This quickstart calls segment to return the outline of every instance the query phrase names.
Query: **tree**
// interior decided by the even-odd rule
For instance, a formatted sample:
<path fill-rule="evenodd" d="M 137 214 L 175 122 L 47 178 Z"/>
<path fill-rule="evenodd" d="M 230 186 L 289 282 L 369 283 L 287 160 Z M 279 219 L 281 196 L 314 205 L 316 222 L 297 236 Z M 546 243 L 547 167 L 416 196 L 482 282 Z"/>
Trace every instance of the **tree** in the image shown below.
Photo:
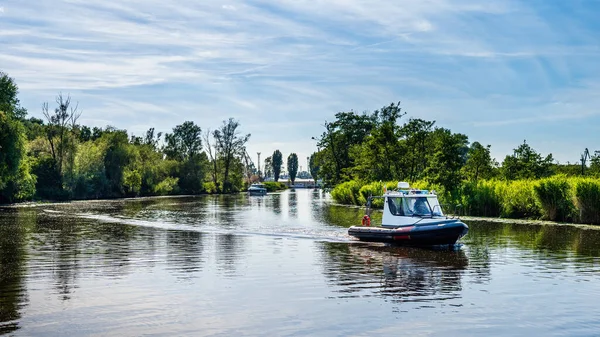
<path fill-rule="evenodd" d="M 218 182 L 218 172 L 217 153 L 216 146 L 212 145 L 210 141 L 211 132 L 209 129 L 204 135 L 204 139 L 209 157 L 209 159 L 212 164 L 211 175 L 215 190 L 215 192 L 219 192 L 220 190 Z"/>
<path fill-rule="evenodd" d="M 281 171 L 281 168 L 283 164 L 282 154 L 279 150 L 275 150 L 272 156 L 272 164 L 274 176 L 274 180 L 277 182 L 279 179 Z"/>
<path fill-rule="evenodd" d="M 532 148 L 524 141 L 518 148 L 514 149 L 514 154 L 506 156 L 502 164 L 502 173 L 505 179 L 509 180 L 520 179 L 536 179 L 546 177 L 552 175 L 552 169 L 553 158 L 551 153 L 544 158 Z"/>
<path fill-rule="evenodd" d="M 187 121 L 173 128 L 173 133 L 167 133 L 165 136 L 166 145 L 164 151 L 168 159 L 175 159 L 180 161 L 184 161 L 200 153 L 202 149 L 202 137 L 201 128 L 193 123 L 192 121 Z M 154 129 L 148 130 L 146 137 L 146 141 L 150 143 L 154 143 L 153 137 Z"/>
<path fill-rule="evenodd" d="M 268 156 L 270 157 L 265 158 L 264 163 L 264 170 L 265 178 L 274 176 L 273 175 L 273 165 L 272 156 Z"/>
<path fill-rule="evenodd" d="M 160 141 L 161 135 L 162 137 L 162 132 L 155 133 L 155 128 L 153 127 L 149 129 L 148 129 L 144 138 L 143 143 L 152 147 L 153 150 L 156 150 Z M 201 145 L 201 140 L 200 142 L 200 147 Z"/>
<path fill-rule="evenodd" d="M 460 183 L 462 177 L 460 171 L 466 160 L 468 149 L 468 136 L 458 133 L 453 134 L 449 129 L 441 128 L 436 128 L 431 137 L 431 143 L 429 146 L 430 150 L 429 165 L 425 170 L 425 175 L 430 182 L 443 186 L 447 192 L 453 192 Z"/>
<path fill-rule="evenodd" d="M 27 112 L 24 108 L 20 107 L 20 102 L 18 98 L 18 87 L 14 80 L 5 73 L 0 71 L 0 110 L 7 114 L 8 116 L 13 117 L 17 119 L 21 119 L 26 116 Z"/>
<path fill-rule="evenodd" d="M 234 159 L 239 159 L 246 153 L 245 145 L 251 135 L 248 134 L 241 136 L 237 130 L 240 124 L 232 118 L 227 121 L 223 121 L 223 124 L 220 129 L 214 131 L 213 134 L 215 140 L 218 157 L 222 158 L 224 172 L 223 185 L 223 192 L 232 192 L 232 185 L 229 179 L 230 171 L 234 163 Z"/>
<path fill-rule="evenodd" d="M 15 180 L 25 156 L 25 130 L 19 121 L 12 118 L 1 110 L 0 113 L 0 203 L 3 199 L 12 203 L 13 198 L 12 194 L 3 192 L 9 183 Z"/>
<path fill-rule="evenodd" d="M 75 132 L 77 120 L 81 116 L 82 112 L 78 110 L 78 103 L 75 107 L 71 106 L 71 98 L 69 95 L 65 98 L 60 92 L 56 99 L 57 106 L 52 113 L 49 110 L 47 102 L 42 105 L 42 111 L 48 123 L 46 127 L 46 136 L 50 144 L 52 157 L 55 163 L 55 167 L 58 171 L 60 177 L 63 178 L 65 159 L 70 159 L 69 168 L 72 168 L 72 161 L 76 152 L 74 140 L 78 135 L 70 135 L 71 131 Z"/>
<path fill-rule="evenodd" d="M 358 114 L 351 111 L 349 112 L 340 112 L 335 115 L 336 119 L 334 122 L 325 122 L 324 126 L 326 130 L 318 140 L 317 146 L 323 149 L 323 162 L 321 168 L 321 175 L 324 179 L 327 185 L 334 185 L 338 183 L 352 178 L 351 173 L 354 163 L 354 158 L 351 154 L 352 149 L 356 146 L 362 144 L 367 136 L 371 133 L 372 129 L 376 127 L 379 116 L 378 111 L 371 115 L 366 113 Z"/>
<path fill-rule="evenodd" d="M 591 163 L 590 164 L 590 172 L 593 174 L 600 175 L 600 151 L 595 151 L 594 155 L 590 158 Z"/>
<path fill-rule="evenodd" d="M 317 152 L 311 154 L 309 161 L 309 167 L 310 173 L 316 184 L 316 182 L 318 178 L 319 170 L 320 166 L 319 166 L 317 158 L 318 154 Z"/>
<path fill-rule="evenodd" d="M 104 138 L 107 138 L 108 146 L 104 158 L 105 175 L 108 183 L 107 195 L 117 197 L 124 195 L 124 169 L 130 162 L 130 157 L 128 154 L 128 138 L 126 130 L 116 130 L 105 134 Z"/>
<path fill-rule="evenodd" d="M 287 167 L 292 185 L 294 184 L 298 170 L 298 157 L 296 153 L 293 153 L 288 156 L 287 161 Z"/>
<path fill-rule="evenodd" d="M 470 147 L 467 156 L 467 160 L 463 169 L 463 171 L 467 179 L 477 182 L 480 177 L 485 179 L 491 177 L 494 167 L 494 162 L 491 157 L 490 152 L 491 145 L 484 146 L 478 142 L 474 142 Z"/>
<path fill-rule="evenodd" d="M 402 126 L 401 135 L 404 141 L 407 151 L 402 160 L 406 173 L 406 178 L 410 181 L 414 181 L 422 177 L 428 164 L 427 161 L 430 151 L 426 147 L 436 121 L 428 121 L 421 119 L 415 119 L 411 118 L 408 122 Z"/>

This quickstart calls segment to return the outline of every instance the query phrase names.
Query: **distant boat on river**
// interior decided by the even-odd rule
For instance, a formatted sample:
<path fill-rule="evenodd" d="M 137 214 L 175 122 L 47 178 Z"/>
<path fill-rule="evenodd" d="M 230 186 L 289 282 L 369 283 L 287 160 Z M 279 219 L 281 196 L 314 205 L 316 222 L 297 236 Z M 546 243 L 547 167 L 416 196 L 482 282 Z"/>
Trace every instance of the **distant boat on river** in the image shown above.
<path fill-rule="evenodd" d="M 264 184 L 260 184 L 259 183 L 255 184 L 252 184 L 248 189 L 249 196 L 250 195 L 265 195 L 267 194 L 267 190 Z"/>

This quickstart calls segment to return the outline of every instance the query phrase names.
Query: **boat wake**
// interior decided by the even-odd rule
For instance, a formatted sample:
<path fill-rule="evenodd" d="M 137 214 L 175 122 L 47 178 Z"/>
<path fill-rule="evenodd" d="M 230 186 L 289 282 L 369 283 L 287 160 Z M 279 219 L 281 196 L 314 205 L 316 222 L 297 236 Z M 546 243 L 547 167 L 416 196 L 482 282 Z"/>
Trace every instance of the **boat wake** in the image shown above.
<path fill-rule="evenodd" d="M 217 222 L 208 222 L 193 225 L 179 222 L 146 220 L 120 216 L 89 213 L 70 213 L 51 210 L 43 210 L 46 212 L 56 215 L 63 214 L 105 223 L 115 223 L 134 226 L 152 228 L 170 231 L 192 231 L 207 234 L 224 235 L 235 234 L 233 235 L 262 236 L 301 239 L 306 239 L 324 242 L 355 242 L 356 240 L 347 235 L 345 228 L 336 229 L 328 228 L 321 230 L 313 228 L 291 227 L 285 227 L 285 230 L 272 230 L 268 228 L 246 229 L 230 229 L 222 228 Z"/>

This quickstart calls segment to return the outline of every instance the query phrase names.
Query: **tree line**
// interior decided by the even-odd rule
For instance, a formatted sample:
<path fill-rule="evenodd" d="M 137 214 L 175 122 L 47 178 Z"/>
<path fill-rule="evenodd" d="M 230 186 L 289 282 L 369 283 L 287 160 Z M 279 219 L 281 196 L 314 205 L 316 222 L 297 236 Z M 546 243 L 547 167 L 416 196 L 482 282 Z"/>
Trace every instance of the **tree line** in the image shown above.
<path fill-rule="evenodd" d="M 557 164 L 551 154 L 543 155 L 534 150 L 526 141 L 516 147 L 513 153 L 506 156 L 500 164 L 490 154 L 491 146 L 482 144 L 476 141 L 470 143 L 467 135 L 453 132 L 449 129 L 437 126 L 435 122 L 412 117 L 400 124 L 407 117 L 397 102 L 370 113 L 342 112 L 336 113 L 334 121 L 325 123 L 322 135 L 317 138 L 318 151 L 310 156 L 310 170 L 314 178 L 322 178 L 326 186 L 332 187 L 344 182 L 354 180 L 364 182 L 402 180 L 411 182 L 424 181 L 443 187 L 445 191 L 455 191 L 463 181 L 477 182 L 482 179 L 501 179 L 505 180 L 538 179 L 560 174 L 572 176 L 582 175 L 582 166 L 578 164 Z M 600 151 L 595 151 L 586 174 L 593 175 L 600 175 Z"/>
<path fill-rule="evenodd" d="M 283 164 L 283 155 L 278 149 L 273 152 L 273 154 L 265 159 L 265 166 L 264 171 L 265 177 L 273 177 L 275 182 L 278 182 L 281 177 L 282 170 Z M 287 165 L 286 165 L 290 181 L 293 185 L 297 177 L 298 177 L 299 161 L 298 157 L 296 153 L 291 153 L 287 158 Z"/>
<path fill-rule="evenodd" d="M 215 129 L 203 132 L 202 128 L 189 120 L 173 128 L 172 132 L 163 134 L 151 128 L 142 136 L 128 135 L 127 131 L 110 126 L 104 128 L 84 126 L 79 123 L 82 111 L 69 95 L 58 94 L 53 105 L 42 103 L 42 118 L 28 117 L 18 98 L 18 86 L 7 74 L 0 72 L 0 203 L 39 199 L 59 200 L 142 196 L 176 194 L 229 193 L 245 189 L 247 184 L 256 178 L 256 170 L 246 151 L 246 145 L 251 135 L 241 133 L 239 122 L 231 118 Z"/>

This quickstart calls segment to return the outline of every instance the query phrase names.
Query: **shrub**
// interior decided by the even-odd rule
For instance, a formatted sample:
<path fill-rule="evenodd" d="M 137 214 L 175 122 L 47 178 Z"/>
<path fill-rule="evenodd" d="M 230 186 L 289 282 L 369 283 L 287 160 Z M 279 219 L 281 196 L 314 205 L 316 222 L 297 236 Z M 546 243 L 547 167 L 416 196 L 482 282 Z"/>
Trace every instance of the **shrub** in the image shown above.
<path fill-rule="evenodd" d="M 517 181 L 499 182 L 496 186 L 496 193 L 500 194 L 502 208 L 501 213 L 501 217 L 512 218 L 539 218 L 541 211 L 539 206 L 536 200 L 535 193 L 533 189 L 535 182 L 531 180 L 515 180 Z"/>
<path fill-rule="evenodd" d="M 568 181 L 563 177 L 554 177 L 541 180 L 534 187 L 536 197 L 541 209 L 543 218 L 548 220 L 557 221 L 563 221 L 572 220 L 573 218 L 574 207 L 570 191 L 570 187 Z"/>
<path fill-rule="evenodd" d="M 280 182 L 263 182 L 264 185 L 268 192 L 272 192 L 276 191 L 283 190 L 287 189 L 287 187 L 284 183 Z"/>
<path fill-rule="evenodd" d="M 166 195 L 176 191 L 177 186 L 179 178 L 168 177 L 162 181 L 155 186 L 154 188 L 154 192 L 158 195 Z"/>
<path fill-rule="evenodd" d="M 360 182 L 354 181 L 348 181 L 338 185 L 331 191 L 331 195 L 335 201 L 342 204 L 353 205 L 360 205 L 359 193 L 361 186 Z"/>
<path fill-rule="evenodd" d="M 215 186 L 214 182 L 204 182 L 202 188 L 206 193 L 213 194 L 217 192 L 216 186 Z"/>
<path fill-rule="evenodd" d="M 580 180 L 575 183 L 574 192 L 576 206 L 579 212 L 579 221 L 581 222 L 595 224 L 600 224 L 600 180 Z"/>
<path fill-rule="evenodd" d="M 502 183 L 497 181 L 481 181 L 477 182 L 465 182 L 459 187 L 460 202 L 463 210 L 467 215 L 493 217 L 497 217 L 500 216 L 502 208 L 502 201 L 497 188 Z"/>

